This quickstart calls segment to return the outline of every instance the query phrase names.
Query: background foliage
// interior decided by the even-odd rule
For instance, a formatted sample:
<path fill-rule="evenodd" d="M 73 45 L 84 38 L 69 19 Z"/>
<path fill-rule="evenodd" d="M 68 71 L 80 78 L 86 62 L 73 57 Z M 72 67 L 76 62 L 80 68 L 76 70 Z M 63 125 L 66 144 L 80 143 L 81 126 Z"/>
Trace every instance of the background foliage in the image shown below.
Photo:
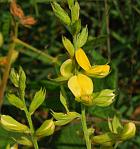
<path fill-rule="evenodd" d="M 140 101 L 140 64 L 139 60 L 140 50 L 140 0 L 121 0 L 123 1 L 115 0 L 108 0 L 108 5 L 109 9 L 108 13 L 110 17 L 110 27 L 111 55 L 111 60 L 112 72 L 107 78 L 99 80 L 97 78 L 94 82 L 96 91 L 105 88 L 116 89 L 116 94 L 117 94 L 115 103 L 110 107 L 104 108 L 103 110 L 97 107 L 87 109 L 89 113 L 88 116 L 89 124 L 101 126 L 99 132 L 95 132 L 98 134 L 102 128 L 107 126 L 106 122 L 98 118 L 102 118 L 106 119 L 109 117 L 113 117 L 113 111 L 117 110 L 117 114 L 123 119 L 130 119 L 139 121 L 140 107 L 139 99 Z M 34 46 L 44 52 L 58 58 L 61 63 L 68 57 L 64 52 L 64 48 L 61 41 L 61 36 L 65 34 L 68 38 L 70 36 L 67 32 L 67 30 L 54 15 L 51 8 L 49 0 L 36 0 L 38 8 L 39 16 L 36 15 L 34 0 L 26 1 L 28 0 L 22 1 L 18 0 L 18 2 L 22 7 L 26 14 L 30 14 L 36 17 L 37 20 L 37 24 L 31 28 L 26 28 L 20 25 L 19 34 L 19 38 L 25 42 Z M 42 86 L 46 88 L 47 92 L 47 99 L 44 104 L 36 113 L 34 120 L 35 125 L 39 126 L 42 121 L 51 116 L 48 113 L 49 109 L 57 111 L 62 111 L 64 110 L 59 100 L 59 94 L 60 88 L 59 84 L 53 83 L 48 79 L 48 75 L 52 77 L 59 73 L 59 66 L 52 64 L 39 54 L 39 53 L 18 45 L 19 56 L 12 67 L 18 68 L 20 64 L 24 69 L 28 77 L 27 84 L 27 99 L 33 96 L 34 92 Z M 107 44 L 106 21 L 105 5 L 104 0 L 80 0 L 79 3 L 81 7 L 81 11 L 80 15 L 82 20 L 82 25 L 88 25 L 90 36 L 87 43 L 84 47 L 91 60 L 91 63 L 101 64 L 102 63 L 107 62 L 108 55 Z M 73 123 L 57 130 L 53 136 L 40 140 L 40 144 L 41 148 L 54 149 L 84 149 L 85 147 L 83 143 L 81 126 L 78 121 L 74 121 Z M 8 48 L 10 29 L 11 16 L 9 10 L 9 2 L 6 0 L 0 0 L 0 30 L 4 36 L 4 45 L 1 50 L 0 57 L 5 56 Z M 5 114 L 10 114 L 17 119 L 23 122 L 25 116 L 8 103 L 6 98 L 1 112 Z M 118 148 L 122 149 L 133 148 L 139 148 L 140 146 L 139 128 L 137 126 L 137 134 L 135 138 L 122 144 Z M 0 148 L 4 148 L 4 147 L 10 139 L 11 133 L 7 132 L 0 127 Z M 75 109 L 78 111 L 79 106 L 74 103 L 72 98 L 69 105 L 71 109 Z M 65 9 L 69 9 L 68 8 L 64 0 L 58 0 Z M 7 90 L 11 90 L 11 86 L 9 81 L 7 88 Z M 3 66 L 0 66 L 1 75 L 3 71 Z M 96 117 L 95 119 L 90 117 Z"/>

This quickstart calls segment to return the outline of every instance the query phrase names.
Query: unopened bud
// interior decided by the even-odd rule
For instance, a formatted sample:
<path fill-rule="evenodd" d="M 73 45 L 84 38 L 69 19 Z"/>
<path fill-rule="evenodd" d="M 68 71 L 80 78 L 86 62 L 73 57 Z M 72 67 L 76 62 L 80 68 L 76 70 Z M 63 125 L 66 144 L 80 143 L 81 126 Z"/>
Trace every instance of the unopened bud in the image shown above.
<path fill-rule="evenodd" d="M 36 134 L 37 137 L 42 137 L 52 135 L 54 133 L 55 127 L 54 123 L 52 119 L 48 120 L 47 120 L 40 126 L 41 127 L 37 129 L 35 134 Z"/>
<path fill-rule="evenodd" d="M 10 131 L 20 132 L 25 133 L 29 133 L 30 131 L 28 127 L 27 126 L 20 123 L 14 119 L 10 116 L 6 115 L 2 115 L 1 118 L 1 123 L 4 128 Z"/>
<path fill-rule="evenodd" d="M 135 136 L 136 128 L 135 124 L 132 122 L 130 122 L 126 124 L 125 123 L 124 128 L 121 134 L 120 133 L 121 140 L 126 140 L 131 138 Z"/>

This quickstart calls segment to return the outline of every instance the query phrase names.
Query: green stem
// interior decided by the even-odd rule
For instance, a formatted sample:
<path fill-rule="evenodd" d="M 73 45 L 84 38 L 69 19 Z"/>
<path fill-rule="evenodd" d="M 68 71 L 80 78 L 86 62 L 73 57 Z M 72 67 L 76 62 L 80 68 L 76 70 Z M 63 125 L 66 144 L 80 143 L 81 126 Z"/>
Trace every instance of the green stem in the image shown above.
<path fill-rule="evenodd" d="M 86 143 L 86 145 L 87 149 L 91 149 L 91 142 L 89 136 L 88 130 L 86 122 L 85 108 L 85 106 L 81 104 L 81 119 L 83 130 Z"/>
<path fill-rule="evenodd" d="M 29 123 L 29 126 L 30 128 L 32 141 L 35 149 L 39 149 L 37 141 L 37 139 L 34 135 L 35 132 L 34 129 L 31 117 L 30 113 L 29 113 L 27 108 L 26 105 L 25 100 L 23 100 L 24 102 L 24 109 L 28 123 Z"/>
<path fill-rule="evenodd" d="M 38 17 L 39 15 L 38 6 L 36 0 L 34 0 L 33 4 L 35 9 L 36 16 Z"/>
<path fill-rule="evenodd" d="M 38 53 L 38 54 L 43 56 L 46 57 L 47 60 L 53 63 L 55 63 L 59 65 L 60 65 L 60 63 L 57 59 L 57 58 L 51 56 L 45 53 L 30 45 L 24 42 L 19 39 L 16 38 L 14 41 L 18 44 L 20 44 L 24 46 L 25 47 L 30 49 L 36 53 Z"/>
<path fill-rule="evenodd" d="M 12 37 L 12 42 L 9 46 L 9 50 L 7 56 L 7 63 L 5 67 L 4 74 L 3 72 L 3 76 L 0 86 L 0 110 L 1 108 L 1 107 L 3 103 L 4 93 L 6 88 L 7 82 L 8 79 L 11 66 L 11 61 L 13 53 L 13 52 L 15 49 L 16 44 L 14 40 L 14 38 L 17 38 L 18 34 L 18 23 L 15 23 L 14 26 L 14 33 Z"/>
<path fill-rule="evenodd" d="M 109 63 L 111 59 L 111 50 L 110 37 L 110 32 L 109 23 L 109 19 L 108 6 L 108 2 L 109 1 L 105 0 L 105 11 L 106 25 L 107 39 L 107 45 L 108 55 L 108 59 Z"/>

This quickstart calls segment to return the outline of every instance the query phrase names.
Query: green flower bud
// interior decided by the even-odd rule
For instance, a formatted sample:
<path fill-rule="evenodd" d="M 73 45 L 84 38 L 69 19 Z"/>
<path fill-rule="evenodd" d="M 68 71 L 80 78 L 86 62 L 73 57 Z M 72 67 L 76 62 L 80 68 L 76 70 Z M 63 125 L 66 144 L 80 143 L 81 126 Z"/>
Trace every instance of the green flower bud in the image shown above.
<path fill-rule="evenodd" d="M 135 136 L 136 128 L 135 124 L 132 122 L 128 122 L 130 123 L 125 124 L 122 132 L 120 135 L 120 139 L 122 140 L 126 140 L 131 138 Z"/>
<path fill-rule="evenodd" d="M 115 142 L 115 135 L 109 132 L 101 135 L 100 135 L 92 137 L 91 141 L 92 139 L 92 143 L 99 144 L 105 146 L 112 146 Z"/>
<path fill-rule="evenodd" d="M 40 126 L 41 127 L 37 129 L 35 133 L 36 136 L 38 137 L 42 137 L 52 135 L 54 133 L 55 127 L 54 123 L 52 119 L 48 120 L 47 120 Z"/>
<path fill-rule="evenodd" d="M 27 126 L 20 123 L 11 117 L 12 116 L 6 115 L 1 115 L 1 125 L 6 129 L 10 131 L 18 132 L 23 133 L 30 133 L 30 131 L 28 127 Z"/>

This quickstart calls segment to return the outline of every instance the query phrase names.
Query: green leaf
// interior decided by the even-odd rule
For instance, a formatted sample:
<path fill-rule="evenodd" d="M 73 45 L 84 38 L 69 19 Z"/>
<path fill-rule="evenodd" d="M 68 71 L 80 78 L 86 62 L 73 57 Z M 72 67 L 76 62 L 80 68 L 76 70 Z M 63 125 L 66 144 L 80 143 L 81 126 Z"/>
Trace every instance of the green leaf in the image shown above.
<path fill-rule="evenodd" d="M 26 85 L 26 76 L 24 71 L 21 66 L 19 69 L 19 83 L 20 95 L 22 99 L 24 98 Z"/>
<path fill-rule="evenodd" d="M 9 103 L 16 107 L 22 110 L 24 109 L 24 104 L 22 100 L 15 95 L 13 94 L 7 94 L 8 101 L 11 102 Z"/>
<path fill-rule="evenodd" d="M 52 113 L 53 117 L 58 121 L 55 121 L 55 125 L 60 126 L 68 124 L 70 122 L 76 118 L 80 117 L 80 114 L 76 112 L 68 112 L 67 114 L 63 113 L 59 113 L 55 112 L 52 111 Z"/>
<path fill-rule="evenodd" d="M 100 92 L 96 92 L 92 94 L 93 101 L 93 105 L 95 105 L 103 107 L 108 106 L 113 103 L 115 97 L 114 90 L 106 89 L 102 90 Z"/>
<path fill-rule="evenodd" d="M 1 32 L 0 33 L 0 47 L 2 47 L 4 41 L 3 40 L 3 36 Z"/>
<path fill-rule="evenodd" d="M 83 46 L 85 46 L 83 45 L 87 42 L 88 34 L 88 30 L 87 25 L 86 27 L 82 29 L 81 33 L 78 34 L 76 43 L 77 47 L 77 48 L 81 48 Z"/>
<path fill-rule="evenodd" d="M 55 127 L 54 123 L 52 119 L 48 120 L 47 120 L 44 122 L 43 123 L 40 127 L 36 130 L 35 135 L 40 138 L 41 137 L 52 135 L 54 133 Z"/>
<path fill-rule="evenodd" d="M 57 82 L 66 82 L 69 78 L 63 76 L 59 76 L 59 77 L 53 79 L 49 79 L 52 81 Z"/>
<path fill-rule="evenodd" d="M 73 23 L 79 19 L 79 15 L 80 7 L 78 2 L 74 2 L 76 3 L 71 7 L 71 15 L 72 23 Z"/>
<path fill-rule="evenodd" d="M 55 14 L 64 24 L 69 25 L 70 25 L 71 21 L 70 18 L 67 13 L 58 3 L 54 2 L 52 4 L 51 2 L 52 8 Z"/>
<path fill-rule="evenodd" d="M 74 50 L 75 52 L 74 47 L 70 40 L 63 36 L 62 39 L 63 44 L 70 56 L 71 57 L 75 56 L 74 55 Z"/>
<path fill-rule="evenodd" d="M 32 146 L 33 145 L 31 140 L 28 138 L 24 136 L 19 137 L 21 138 L 15 138 L 17 139 L 13 138 L 15 141 L 16 142 L 21 145 Z"/>
<path fill-rule="evenodd" d="M 70 31 L 72 35 L 75 35 L 79 33 L 81 29 L 81 20 L 80 19 L 76 21 L 70 26 Z"/>
<path fill-rule="evenodd" d="M 11 82 L 13 83 L 15 87 L 19 87 L 19 74 L 15 72 L 14 68 L 11 69 L 10 78 Z"/>
<path fill-rule="evenodd" d="M 42 88 L 37 92 L 36 93 L 30 105 L 29 110 L 30 114 L 33 114 L 38 107 L 43 103 L 45 99 L 46 93 L 45 89 L 42 90 Z"/>
<path fill-rule="evenodd" d="M 16 132 L 25 133 L 30 133 L 30 131 L 28 127 L 27 126 L 20 123 L 10 116 L 8 115 L 1 115 L 1 124 L 3 127 L 4 128 L 7 130 Z"/>
<path fill-rule="evenodd" d="M 60 93 L 60 100 L 62 104 L 65 108 L 67 112 L 69 111 L 68 108 L 67 101 L 64 96 L 63 96 L 61 92 Z"/>
<path fill-rule="evenodd" d="M 68 125 L 64 127 L 61 130 L 58 136 L 59 137 L 56 137 L 53 143 L 54 143 L 57 148 L 58 149 L 86 149 L 86 146 L 84 140 L 83 142 L 83 137 L 80 137 L 83 135 L 82 132 L 81 124 L 77 123 L 73 123 L 75 124 Z"/>
<path fill-rule="evenodd" d="M 74 4 L 74 0 L 68 0 L 68 5 L 70 10 Z"/>
<path fill-rule="evenodd" d="M 113 120 L 112 121 L 112 132 L 117 134 L 118 133 L 122 130 L 123 127 L 122 126 L 119 119 L 117 118 L 119 117 L 114 116 Z"/>

